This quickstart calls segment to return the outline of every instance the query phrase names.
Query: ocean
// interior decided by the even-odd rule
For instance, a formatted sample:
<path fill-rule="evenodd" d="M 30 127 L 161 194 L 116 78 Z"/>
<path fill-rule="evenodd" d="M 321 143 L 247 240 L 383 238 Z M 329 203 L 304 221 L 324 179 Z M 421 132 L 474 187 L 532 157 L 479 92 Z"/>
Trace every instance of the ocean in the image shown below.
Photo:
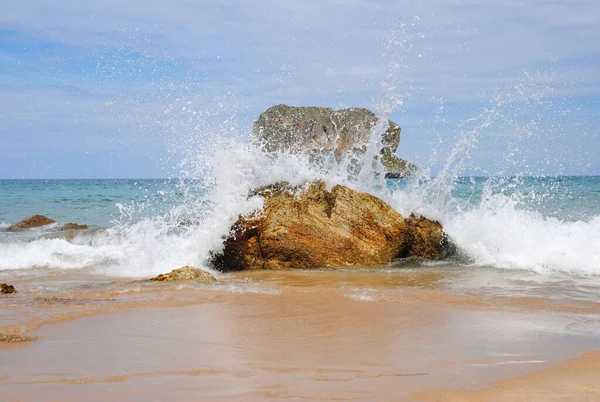
<path fill-rule="evenodd" d="M 249 209 L 248 201 L 241 199 L 227 200 L 236 196 L 236 190 L 216 189 L 202 180 L 130 179 L 124 180 L 0 180 L 0 271 L 38 269 L 56 270 L 85 269 L 94 273 L 130 277 L 144 277 L 187 264 L 209 268 L 206 262 L 209 251 L 218 248 L 229 227 L 238 215 Z M 451 259 L 452 264 L 474 270 L 483 269 L 512 270 L 545 274 L 600 275 L 600 177 L 459 177 L 449 181 L 437 182 L 438 177 L 388 180 L 383 188 L 373 191 L 404 215 L 414 212 L 439 220 L 459 250 Z M 18 232 L 5 231 L 9 225 L 34 214 L 43 214 L 57 221 L 55 225 Z M 91 227 L 74 238 L 62 238 L 56 227 L 68 222 L 85 224 Z M 223 211 L 222 204 L 229 201 L 230 206 Z"/>

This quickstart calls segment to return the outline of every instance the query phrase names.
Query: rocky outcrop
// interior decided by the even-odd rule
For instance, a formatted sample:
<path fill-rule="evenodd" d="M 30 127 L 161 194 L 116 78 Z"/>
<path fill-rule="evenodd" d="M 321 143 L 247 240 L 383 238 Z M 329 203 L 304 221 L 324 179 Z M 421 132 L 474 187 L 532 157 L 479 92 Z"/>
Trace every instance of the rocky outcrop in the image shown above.
<path fill-rule="evenodd" d="M 278 151 L 303 152 L 308 151 L 315 161 L 324 153 L 332 153 L 338 162 L 343 155 L 349 152 L 364 152 L 366 144 L 369 140 L 371 130 L 378 120 L 375 114 L 368 109 L 360 108 L 353 108 L 338 110 L 322 107 L 293 107 L 285 105 L 277 105 L 269 109 L 260 115 L 253 128 L 253 141 L 263 147 L 267 152 Z M 399 158 L 395 154 L 400 141 L 401 128 L 392 121 L 388 121 L 388 127 L 382 137 L 381 162 L 389 176 L 402 177 L 415 170 L 415 166 Z"/>
<path fill-rule="evenodd" d="M 156 277 L 150 279 L 150 281 L 200 281 L 209 282 L 216 281 L 216 279 L 213 275 L 206 271 L 188 266 L 184 266 L 184 267 L 174 270 L 169 273 L 165 274 L 161 274 Z"/>
<path fill-rule="evenodd" d="M 36 214 L 31 216 L 30 217 L 8 227 L 6 230 L 14 232 L 17 231 L 45 226 L 56 223 L 56 221 L 45 216 Z M 52 229 L 59 231 L 71 232 L 73 238 L 76 234 L 75 230 L 76 231 L 88 229 L 88 225 L 84 225 L 70 222 L 58 227 Z"/>
<path fill-rule="evenodd" d="M 43 215 L 39 215 L 35 214 L 17 223 L 12 225 L 7 228 L 8 231 L 16 231 L 44 226 L 55 223 L 55 221 Z"/>
<path fill-rule="evenodd" d="M 17 231 L 34 228 L 38 227 L 45 226 L 55 223 L 56 221 L 45 216 L 36 214 L 29 217 L 8 227 L 6 230 L 9 231 Z M 88 229 L 88 226 L 70 222 L 65 224 L 56 230 L 64 231 L 79 230 Z"/>
<path fill-rule="evenodd" d="M 255 190 L 252 194 L 265 197 L 264 210 L 240 217 L 233 227 L 231 236 L 225 240 L 223 252 L 215 256 L 213 262 L 218 269 L 226 271 L 253 269 L 305 269 L 327 267 L 367 266 L 387 263 L 396 258 L 417 257 L 433 259 L 443 256 L 447 241 L 440 224 L 424 218 L 411 217 L 406 219 L 381 200 L 369 194 L 358 192 L 341 185 L 335 186 L 329 191 L 321 180 L 299 188 L 280 183 Z"/>
<path fill-rule="evenodd" d="M 3 283 L 1 284 L 0 285 L 0 294 L 9 294 L 16 293 L 16 290 L 13 285 L 10 285 Z"/>
<path fill-rule="evenodd" d="M 66 231 L 79 230 L 83 230 L 88 229 L 88 225 L 83 224 L 83 225 L 75 223 L 71 223 L 71 222 L 63 225 L 59 230 Z"/>

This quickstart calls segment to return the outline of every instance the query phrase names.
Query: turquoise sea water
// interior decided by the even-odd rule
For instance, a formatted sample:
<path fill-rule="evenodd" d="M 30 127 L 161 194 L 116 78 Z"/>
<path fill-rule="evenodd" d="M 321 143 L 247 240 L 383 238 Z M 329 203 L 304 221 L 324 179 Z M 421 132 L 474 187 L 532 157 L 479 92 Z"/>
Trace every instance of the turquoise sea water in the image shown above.
<path fill-rule="evenodd" d="M 76 222 L 98 227 L 109 227 L 123 220 L 140 220 L 167 213 L 173 208 L 186 202 L 186 195 L 190 190 L 200 194 L 205 190 L 192 182 L 162 179 L 99 179 L 81 180 L 0 180 L 0 223 L 12 224 L 33 214 L 44 214 L 60 222 Z M 543 216 L 572 221 L 589 220 L 600 214 L 600 176 L 563 176 L 557 177 L 490 178 L 474 177 L 463 177 L 456 179 L 451 195 L 466 205 L 477 205 L 481 202 L 486 184 L 492 187 L 493 192 L 509 195 L 518 195 L 518 208 L 539 213 Z M 408 180 L 388 180 L 388 187 L 393 190 L 405 191 Z M 145 205 L 131 215 L 125 215 L 120 207 Z"/>
<path fill-rule="evenodd" d="M 113 225 L 115 221 L 121 219 L 121 214 L 118 206 L 133 203 L 139 205 L 149 201 L 157 208 L 156 213 L 166 212 L 170 206 L 178 201 L 183 202 L 183 192 L 178 189 L 178 182 L 161 179 L 121 180 L 0 180 L 0 223 L 13 223 L 33 214 L 43 214 L 61 222 L 79 222 L 98 227 L 108 227 Z"/>

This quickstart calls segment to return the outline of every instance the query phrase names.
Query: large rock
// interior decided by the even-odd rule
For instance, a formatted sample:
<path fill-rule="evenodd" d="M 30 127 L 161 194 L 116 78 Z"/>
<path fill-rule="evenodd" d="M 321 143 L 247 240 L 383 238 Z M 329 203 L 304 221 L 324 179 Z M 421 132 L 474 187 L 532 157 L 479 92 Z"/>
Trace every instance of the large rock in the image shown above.
<path fill-rule="evenodd" d="M 217 280 L 213 275 L 206 271 L 188 266 L 184 266 L 184 267 L 174 270 L 169 273 L 165 274 L 161 274 L 156 277 L 149 279 L 152 281 L 202 281 L 209 282 Z"/>
<path fill-rule="evenodd" d="M 378 120 L 375 114 L 368 109 L 360 108 L 353 108 L 338 110 L 322 107 L 293 107 L 285 105 L 277 105 L 262 113 L 254 124 L 253 133 L 253 140 L 261 145 L 267 152 L 278 151 L 287 151 L 296 152 L 309 151 L 317 157 L 323 153 L 333 153 L 338 162 L 344 154 L 351 151 L 358 152 L 364 151 L 364 146 L 369 140 L 371 130 Z M 392 121 L 388 121 L 388 127 L 382 138 L 381 162 L 390 176 L 399 177 L 406 175 L 415 170 L 415 166 L 397 157 L 395 153 L 400 141 L 401 128 Z"/>
<path fill-rule="evenodd" d="M 39 215 L 35 214 L 17 223 L 12 225 L 7 228 L 8 231 L 15 231 L 32 228 L 49 225 L 50 224 L 55 223 L 55 221 L 43 215 Z"/>
<path fill-rule="evenodd" d="M 232 235 L 225 240 L 223 252 L 213 258 L 217 269 L 227 271 L 253 269 L 274 269 L 367 266 L 387 263 L 396 258 L 415 257 L 434 259 L 442 256 L 446 242 L 440 223 L 421 218 L 412 217 L 405 219 L 387 204 L 374 196 L 352 190 L 339 184 L 329 191 L 321 180 L 300 188 L 293 188 L 281 183 L 256 190 L 253 194 L 265 198 L 264 210 L 239 219 L 232 228 Z"/>

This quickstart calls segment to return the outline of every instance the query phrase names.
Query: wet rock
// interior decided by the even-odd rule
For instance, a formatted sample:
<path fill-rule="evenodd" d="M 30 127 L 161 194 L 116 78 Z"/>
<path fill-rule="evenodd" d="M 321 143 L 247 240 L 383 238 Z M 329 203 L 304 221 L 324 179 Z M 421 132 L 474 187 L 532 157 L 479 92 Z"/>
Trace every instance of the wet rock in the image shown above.
<path fill-rule="evenodd" d="M 69 222 L 71 223 L 67 223 L 62 226 L 61 226 L 59 230 L 63 231 L 80 230 L 88 229 L 88 225 L 82 224 L 84 225 L 76 224 L 78 223 L 73 223 Z"/>
<path fill-rule="evenodd" d="M 291 194 L 297 193 L 302 187 L 296 186 L 291 186 L 288 182 L 284 181 L 280 181 L 273 184 L 263 186 L 250 190 L 247 197 L 260 196 L 266 198 L 270 198 L 278 195 L 283 192 L 287 192 Z"/>
<path fill-rule="evenodd" d="M 16 293 L 16 290 L 13 285 L 10 285 L 3 283 L 1 284 L 0 285 L 0 294 L 9 294 Z"/>
<path fill-rule="evenodd" d="M 187 227 L 196 226 L 200 224 L 200 222 L 196 220 L 186 219 L 184 219 L 177 222 L 177 226 L 182 227 Z"/>
<path fill-rule="evenodd" d="M 40 235 L 39 238 L 44 239 L 62 239 L 66 240 L 70 242 L 77 237 L 84 236 L 91 237 L 106 231 L 106 229 L 102 228 L 97 228 L 87 229 L 82 227 L 87 225 L 78 225 L 82 228 L 74 230 L 65 230 L 61 227 L 55 232 L 45 233 Z"/>
<path fill-rule="evenodd" d="M 0 343 L 12 343 L 29 342 L 34 340 L 37 338 L 33 337 L 26 336 L 19 334 L 8 334 L 0 333 Z"/>
<path fill-rule="evenodd" d="M 213 275 L 206 271 L 188 266 L 184 266 L 184 267 L 174 270 L 169 273 L 165 274 L 161 274 L 155 277 L 150 279 L 150 281 L 203 281 L 207 282 L 216 281 L 216 279 Z"/>
<path fill-rule="evenodd" d="M 408 237 L 405 248 L 401 250 L 398 256 L 400 258 L 409 258 L 414 257 L 426 259 L 437 259 L 445 257 L 453 253 L 454 247 L 443 230 L 442 226 L 439 222 L 430 220 L 424 217 L 418 217 L 411 213 L 410 217 L 405 219 L 407 226 L 407 235 Z"/>
<path fill-rule="evenodd" d="M 326 158 L 326 154 L 333 154 L 337 161 L 341 160 L 342 156 L 349 153 L 364 153 L 366 144 L 369 140 L 371 130 L 378 120 L 375 114 L 368 109 L 360 108 L 353 108 L 338 110 L 322 107 L 295 107 L 284 105 L 278 105 L 270 108 L 260 115 L 253 128 L 253 141 L 261 145 L 265 151 L 270 152 L 277 151 L 308 152 L 312 159 L 317 162 L 322 158 Z M 405 177 L 417 168 L 408 162 L 399 158 L 395 154 L 399 144 L 401 129 L 397 124 L 390 120 L 382 139 L 381 155 L 380 160 L 387 173 L 391 177 Z"/>
<path fill-rule="evenodd" d="M 218 269 L 226 271 L 253 269 L 277 269 L 364 266 L 388 263 L 398 257 L 436 258 L 442 255 L 444 235 L 440 224 L 426 219 L 413 217 L 405 219 L 387 204 L 374 196 L 356 191 L 340 185 L 333 187 L 330 192 L 322 181 L 316 181 L 302 188 L 286 187 L 285 183 L 278 183 L 271 188 L 265 187 L 253 192 L 265 198 L 264 210 L 239 218 L 232 228 L 232 235 L 225 240 L 223 252 L 215 256 L 213 262 Z"/>
<path fill-rule="evenodd" d="M 56 222 L 55 221 L 43 215 L 32 215 L 32 216 L 17 223 L 12 225 L 7 228 L 8 231 L 16 231 L 43 226 L 51 224 Z"/>

